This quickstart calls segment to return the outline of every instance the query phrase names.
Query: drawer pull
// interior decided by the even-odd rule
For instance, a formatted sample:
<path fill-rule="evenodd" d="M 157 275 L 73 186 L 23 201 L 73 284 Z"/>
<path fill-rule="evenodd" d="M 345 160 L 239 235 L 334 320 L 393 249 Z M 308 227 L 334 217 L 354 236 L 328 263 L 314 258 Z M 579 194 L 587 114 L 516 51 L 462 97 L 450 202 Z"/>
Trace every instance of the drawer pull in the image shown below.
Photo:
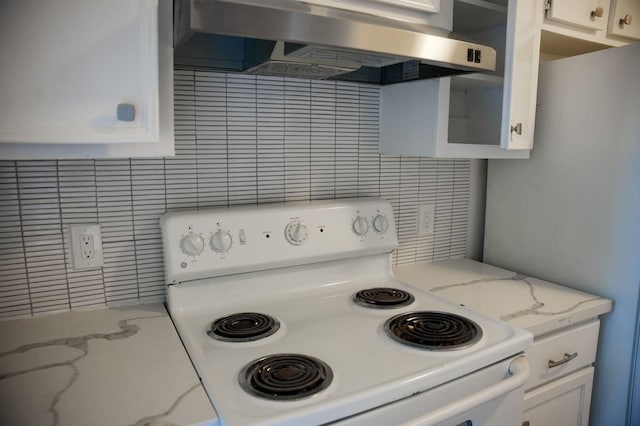
<path fill-rule="evenodd" d="M 557 367 L 559 366 L 567 363 L 578 356 L 578 352 L 574 352 L 573 354 L 565 353 L 563 359 L 559 361 L 555 361 L 551 360 L 548 361 L 548 367 L 551 368 Z"/>

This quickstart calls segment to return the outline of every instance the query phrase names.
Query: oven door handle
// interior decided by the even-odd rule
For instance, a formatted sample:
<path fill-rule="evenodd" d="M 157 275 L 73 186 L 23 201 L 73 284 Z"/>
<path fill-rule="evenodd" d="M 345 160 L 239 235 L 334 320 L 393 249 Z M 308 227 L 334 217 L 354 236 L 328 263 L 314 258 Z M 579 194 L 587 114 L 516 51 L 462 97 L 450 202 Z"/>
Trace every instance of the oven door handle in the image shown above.
<path fill-rule="evenodd" d="M 402 424 L 402 426 L 427 426 L 439 424 L 451 418 L 456 415 L 472 409 L 496 398 L 506 394 L 524 385 L 530 374 L 530 367 L 528 362 L 524 355 L 514 359 L 509 366 L 509 373 L 511 376 L 500 382 L 481 391 L 442 407 L 441 408 Z"/>

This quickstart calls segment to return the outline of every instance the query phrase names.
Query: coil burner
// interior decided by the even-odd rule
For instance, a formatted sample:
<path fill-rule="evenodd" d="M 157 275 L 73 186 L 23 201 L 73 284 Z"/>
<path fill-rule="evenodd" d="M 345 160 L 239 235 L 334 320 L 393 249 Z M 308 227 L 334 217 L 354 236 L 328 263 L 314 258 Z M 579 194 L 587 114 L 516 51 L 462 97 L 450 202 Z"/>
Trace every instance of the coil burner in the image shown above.
<path fill-rule="evenodd" d="M 243 342 L 252 341 L 267 337 L 275 333 L 280 327 L 280 323 L 274 318 L 265 314 L 250 312 L 243 312 L 234 314 L 217 319 L 212 323 L 210 329 L 207 333 L 210 337 L 218 340 L 230 342 Z"/>
<path fill-rule="evenodd" d="M 413 295 L 406 291 L 393 288 L 380 287 L 378 288 L 374 288 L 362 290 L 356 293 L 353 297 L 353 301 L 357 304 L 368 308 L 385 309 L 389 309 L 407 306 L 411 304 L 415 299 Z"/>
<path fill-rule="evenodd" d="M 453 350 L 469 347 L 481 339 L 482 335 L 482 330 L 477 324 L 470 320 L 461 316 L 445 312 L 429 311 L 419 311 L 396 315 L 385 322 L 384 328 L 386 333 L 393 339 L 403 344 L 430 350 Z"/>
<path fill-rule="evenodd" d="M 239 383 L 245 391 L 255 396 L 272 400 L 296 400 L 313 395 L 327 388 L 331 383 L 333 376 L 331 368 L 325 363 L 315 358 L 299 354 L 276 354 L 261 358 L 244 367 L 239 375 Z"/>

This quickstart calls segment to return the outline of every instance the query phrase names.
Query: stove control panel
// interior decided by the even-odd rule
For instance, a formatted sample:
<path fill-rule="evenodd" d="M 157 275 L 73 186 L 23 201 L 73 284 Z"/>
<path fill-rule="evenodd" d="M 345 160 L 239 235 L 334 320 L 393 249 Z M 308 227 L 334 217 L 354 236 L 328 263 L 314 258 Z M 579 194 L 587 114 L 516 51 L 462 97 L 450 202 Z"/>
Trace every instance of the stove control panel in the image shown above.
<path fill-rule="evenodd" d="M 166 278 L 169 284 L 224 275 L 383 253 L 389 253 L 398 246 L 391 205 L 385 200 L 373 198 L 354 199 L 241 206 L 166 213 L 161 219 Z"/>

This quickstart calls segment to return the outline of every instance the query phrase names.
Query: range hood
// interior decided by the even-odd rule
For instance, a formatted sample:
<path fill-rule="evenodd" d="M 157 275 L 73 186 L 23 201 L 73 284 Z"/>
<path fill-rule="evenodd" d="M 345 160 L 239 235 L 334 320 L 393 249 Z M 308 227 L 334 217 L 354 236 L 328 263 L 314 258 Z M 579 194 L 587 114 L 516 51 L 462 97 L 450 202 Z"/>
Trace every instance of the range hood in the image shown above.
<path fill-rule="evenodd" d="M 471 72 L 495 71 L 496 53 L 493 48 L 468 41 L 452 38 L 450 33 L 440 28 L 415 24 L 291 0 L 273 0 L 260 2 L 253 0 L 174 0 L 174 43 L 176 50 L 176 64 L 266 75 L 273 75 L 323 79 L 328 78 L 386 84 L 412 79 L 438 77 Z"/>

